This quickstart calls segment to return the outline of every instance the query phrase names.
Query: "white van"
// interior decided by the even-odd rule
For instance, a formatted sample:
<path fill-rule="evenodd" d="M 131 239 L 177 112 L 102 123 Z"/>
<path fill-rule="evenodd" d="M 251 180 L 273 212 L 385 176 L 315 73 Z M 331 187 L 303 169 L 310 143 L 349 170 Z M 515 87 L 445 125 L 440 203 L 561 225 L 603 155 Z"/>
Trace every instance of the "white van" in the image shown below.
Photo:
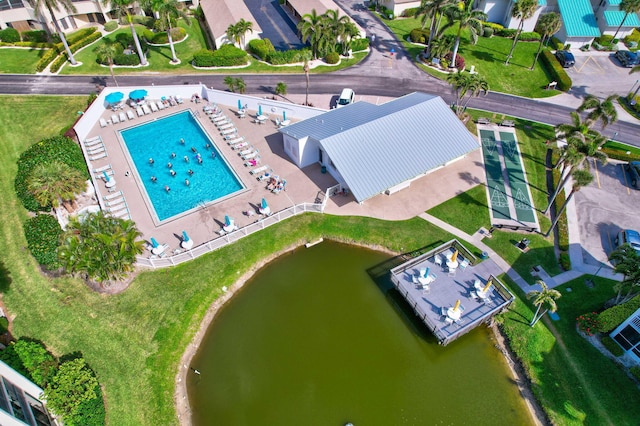
<path fill-rule="evenodd" d="M 339 98 L 337 102 L 336 107 L 339 108 L 350 104 L 354 102 L 355 100 L 355 94 L 353 90 L 348 88 L 344 88 L 346 89 L 343 89 Z"/>

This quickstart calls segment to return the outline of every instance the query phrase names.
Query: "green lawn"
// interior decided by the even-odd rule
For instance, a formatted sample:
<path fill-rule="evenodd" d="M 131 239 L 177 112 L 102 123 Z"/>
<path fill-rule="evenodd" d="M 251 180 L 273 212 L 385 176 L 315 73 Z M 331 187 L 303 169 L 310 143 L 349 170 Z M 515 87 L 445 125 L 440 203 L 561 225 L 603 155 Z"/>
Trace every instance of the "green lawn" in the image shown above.
<path fill-rule="evenodd" d="M 528 326 L 534 309 L 530 304 L 519 301 L 503 317 L 503 329 L 509 338 L 512 349 L 521 360 L 531 379 L 533 391 L 554 424 L 563 425 L 636 425 L 640 415 L 640 393 L 637 387 L 618 366 L 599 352 L 576 332 L 576 318 L 581 314 L 600 309 L 604 302 L 614 295 L 612 288 L 613 282 L 596 277 L 596 287 L 589 289 L 584 284 L 584 278 L 579 278 L 558 288 L 562 296 L 557 302 L 560 321 L 552 321 L 546 316 L 533 328 Z M 512 282 L 511 287 L 520 298 L 524 296 Z M 501 277 L 508 283 L 508 277 Z"/>
<path fill-rule="evenodd" d="M 545 90 L 546 85 L 552 80 L 542 65 L 538 63 L 533 71 L 529 71 L 539 44 L 535 42 L 518 42 L 513 57 L 508 66 L 503 64 L 512 44 L 512 39 L 495 36 L 491 38 L 479 37 L 477 45 L 470 45 L 468 31 L 463 31 L 459 52 L 464 57 L 467 70 L 473 65 L 480 76 L 487 80 L 491 91 L 507 93 L 532 98 L 540 98 L 553 96 L 561 92 L 553 90 Z M 421 27 L 420 20 L 413 18 L 402 18 L 389 21 L 384 21 L 402 42 L 408 50 L 411 57 L 415 58 L 424 48 L 405 41 L 408 35 L 412 29 Z M 446 74 L 435 71 L 429 71 L 430 74 L 440 78 L 446 78 Z M 455 35 L 457 27 L 449 28 L 446 33 Z"/>
<path fill-rule="evenodd" d="M 37 63 L 46 50 L 19 48 L 2 48 L 0 51 L 0 73 L 29 74 L 35 73 L 35 68 Z"/>

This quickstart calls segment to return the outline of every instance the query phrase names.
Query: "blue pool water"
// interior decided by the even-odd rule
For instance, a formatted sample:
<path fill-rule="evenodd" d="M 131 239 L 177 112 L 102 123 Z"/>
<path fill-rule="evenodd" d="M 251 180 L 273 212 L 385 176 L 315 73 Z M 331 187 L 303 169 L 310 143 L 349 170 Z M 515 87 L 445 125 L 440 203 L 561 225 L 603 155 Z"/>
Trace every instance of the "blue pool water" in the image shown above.
<path fill-rule="evenodd" d="M 159 221 L 163 221 L 194 208 L 229 195 L 244 188 L 242 184 L 220 153 L 189 111 L 179 113 L 122 131 L 121 134 L 140 179 L 144 185 L 146 192 Z M 167 193 L 165 186 L 171 188 Z M 155 183 L 151 177 L 156 177 Z M 172 169 L 176 175 L 171 174 Z"/>

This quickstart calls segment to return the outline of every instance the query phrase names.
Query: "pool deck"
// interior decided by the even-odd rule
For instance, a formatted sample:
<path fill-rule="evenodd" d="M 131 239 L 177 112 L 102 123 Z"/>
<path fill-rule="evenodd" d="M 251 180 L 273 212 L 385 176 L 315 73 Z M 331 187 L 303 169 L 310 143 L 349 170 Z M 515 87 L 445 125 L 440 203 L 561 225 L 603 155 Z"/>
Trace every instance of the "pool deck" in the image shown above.
<path fill-rule="evenodd" d="M 182 231 L 186 231 L 194 243 L 194 247 L 219 237 L 218 232 L 222 227 L 225 215 L 233 216 L 236 226 L 242 227 L 258 221 L 262 216 L 257 213 L 261 199 L 266 197 L 272 212 L 277 212 L 297 204 L 315 202 L 319 194 L 337 183 L 329 174 L 322 174 L 319 163 L 300 170 L 284 152 L 281 136 L 274 121 L 270 119 L 264 124 L 257 124 L 253 122 L 256 111 L 250 111 L 245 118 L 238 118 L 235 113 L 236 108 L 218 105 L 236 126 L 239 134 L 259 150 L 263 165 L 267 165 L 282 179 L 287 180 L 286 191 L 274 194 L 267 190 L 265 182 L 260 182 L 251 175 L 243 160 L 225 142 L 214 125 L 202 110 L 204 104 L 186 101 L 182 104 L 122 123 L 110 124 L 102 129 L 97 121 L 87 138 L 99 135 L 103 140 L 108 156 L 94 161 L 88 161 L 90 171 L 110 164 L 113 170 L 116 183 L 115 190 L 123 193 L 132 219 L 142 234 L 142 238 L 149 241 L 152 236 L 161 244 L 168 244 L 167 255 L 179 249 Z M 184 110 L 198 112 L 198 120 L 218 149 L 235 171 L 247 189 L 236 195 L 165 221 L 158 225 L 151 212 L 143 195 L 143 185 L 136 173 L 119 135 L 120 130 L 151 121 Z M 480 148 L 465 158 L 433 172 L 413 182 L 410 187 L 392 195 L 379 195 L 359 205 L 352 196 L 335 196 L 330 198 L 325 209 L 325 214 L 366 216 L 389 220 L 403 220 L 411 218 L 478 184 L 483 184 L 485 180 Z M 96 189 L 100 198 L 109 193 L 102 178 L 95 178 Z M 107 109 L 101 116 L 108 121 L 113 112 Z M 245 210 L 256 212 L 252 217 L 244 215 Z M 150 257 L 151 252 L 147 251 L 142 255 Z"/>

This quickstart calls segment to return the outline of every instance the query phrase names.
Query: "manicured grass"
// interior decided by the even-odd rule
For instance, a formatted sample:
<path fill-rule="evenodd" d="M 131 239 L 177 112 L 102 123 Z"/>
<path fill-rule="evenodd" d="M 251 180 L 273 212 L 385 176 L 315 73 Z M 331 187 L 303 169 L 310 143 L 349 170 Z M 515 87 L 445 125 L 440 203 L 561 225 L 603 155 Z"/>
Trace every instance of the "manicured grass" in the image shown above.
<path fill-rule="evenodd" d="M 605 424 L 626 425 L 636 425 L 640 414 L 640 393 L 635 385 L 616 364 L 604 356 L 577 333 L 575 319 L 581 314 L 600 309 L 603 303 L 614 295 L 613 282 L 597 277 L 595 288 L 587 288 L 582 277 L 557 288 L 563 296 L 557 300 L 559 321 L 552 321 L 546 316 L 533 328 L 528 326 L 535 309 L 529 302 L 517 301 L 508 313 L 504 313 L 502 327 L 509 338 L 511 347 L 522 362 L 532 381 L 532 387 L 537 399 L 541 402 L 552 422 L 559 425 Z M 503 276 L 503 282 L 507 282 L 519 297 L 525 297 L 508 278 Z"/>
<path fill-rule="evenodd" d="M 475 233 L 479 228 L 484 227 L 488 228 L 490 224 L 490 220 L 485 185 L 477 185 L 471 189 L 429 210 L 428 213 L 439 218 L 471 235 Z M 461 215 L 460 212 L 466 212 Z"/>
<path fill-rule="evenodd" d="M 0 62 L 0 73 L 31 74 L 35 73 L 35 67 L 40 58 L 47 50 L 19 48 L 2 48 L 0 51 L 0 56 L 2 59 Z"/>
<path fill-rule="evenodd" d="M 544 90 L 548 83 L 552 80 L 540 62 L 536 66 L 534 70 L 530 72 L 529 68 L 533 62 L 538 46 L 538 42 L 518 42 L 509 66 L 503 65 L 512 44 L 512 39 L 495 36 L 491 38 L 479 37 L 477 44 L 473 46 L 470 42 L 468 31 L 463 31 L 459 52 L 464 57 L 467 71 L 473 65 L 480 76 L 487 80 L 491 91 L 507 93 L 533 98 L 540 98 L 553 96 L 561 92 L 553 90 Z M 402 42 L 408 50 L 411 57 L 415 58 L 424 48 L 405 41 L 411 30 L 422 26 L 419 19 L 411 18 L 403 18 L 390 21 L 384 21 Z M 456 34 L 457 26 L 447 30 L 447 34 Z M 443 73 L 428 73 L 440 78 L 446 78 Z"/>

